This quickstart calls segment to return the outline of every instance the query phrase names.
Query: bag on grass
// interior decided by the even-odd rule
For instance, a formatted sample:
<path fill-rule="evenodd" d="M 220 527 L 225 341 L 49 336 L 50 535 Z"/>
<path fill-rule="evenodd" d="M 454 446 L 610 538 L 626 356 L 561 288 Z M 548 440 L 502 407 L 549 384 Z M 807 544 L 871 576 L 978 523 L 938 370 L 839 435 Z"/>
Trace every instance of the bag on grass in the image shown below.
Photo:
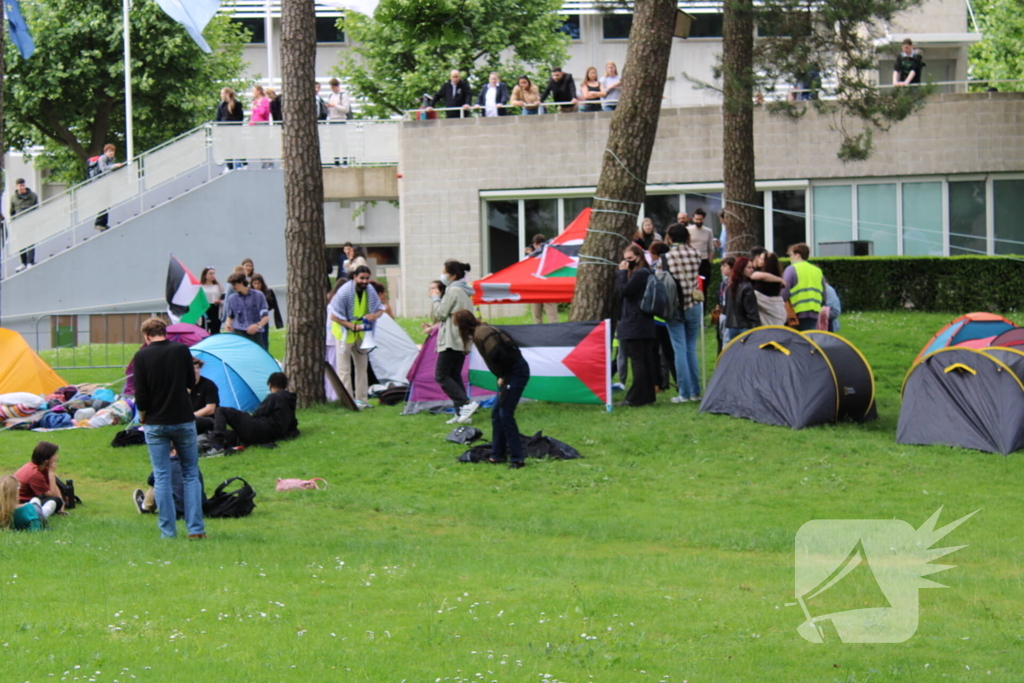
<path fill-rule="evenodd" d="M 308 480 L 296 479 L 284 479 L 278 478 L 276 488 L 277 492 L 301 489 L 310 489 L 321 490 L 320 485 L 316 482 L 323 482 L 323 489 L 328 488 L 328 482 L 321 478 L 312 478 Z"/>
<path fill-rule="evenodd" d="M 140 427 L 131 427 L 116 434 L 111 443 L 111 447 L 123 447 L 139 445 L 145 445 L 145 435 Z"/>
<path fill-rule="evenodd" d="M 64 509 L 69 510 L 73 509 L 77 506 L 82 504 L 82 500 L 77 496 L 75 492 L 73 480 L 69 479 L 64 481 L 56 477 L 56 482 L 63 498 L 65 503 Z"/>
<path fill-rule="evenodd" d="M 254 500 L 256 493 L 252 487 L 241 477 L 232 477 L 219 485 L 204 506 L 204 516 L 214 518 L 234 518 L 248 516 L 256 506 Z M 241 483 L 237 488 L 231 491 L 227 491 L 228 486 L 237 481 Z"/>
<path fill-rule="evenodd" d="M 467 445 L 483 437 L 483 433 L 480 429 L 466 425 L 462 425 L 452 430 L 446 437 L 446 441 L 460 444 Z"/>

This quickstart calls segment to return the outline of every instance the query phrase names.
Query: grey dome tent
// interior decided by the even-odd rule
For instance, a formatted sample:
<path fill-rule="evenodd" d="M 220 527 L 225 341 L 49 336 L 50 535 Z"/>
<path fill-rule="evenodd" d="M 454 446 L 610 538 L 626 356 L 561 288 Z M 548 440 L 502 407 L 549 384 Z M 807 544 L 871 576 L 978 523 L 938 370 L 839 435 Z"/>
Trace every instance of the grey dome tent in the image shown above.
<path fill-rule="evenodd" d="M 874 378 L 868 361 L 850 342 L 833 333 L 818 331 L 802 332 L 783 326 L 766 326 L 750 330 L 733 339 L 723 350 L 701 405 L 700 412 L 731 415 L 770 425 L 785 426 L 795 429 L 846 419 L 861 421 L 877 418 L 874 396 Z"/>
<path fill-rule="evenodd" d="M 1024 447 L 1024 353 L 1010 347 L 989 347 L 979 350 L 961 347 L 948 347 L 934 352 L 922 358 L 909 371 L 902 388 L 902 401 L 897 430 L 897 442 L 901 444 L 920 445 L 942 444 L 1007 455 Z"/>

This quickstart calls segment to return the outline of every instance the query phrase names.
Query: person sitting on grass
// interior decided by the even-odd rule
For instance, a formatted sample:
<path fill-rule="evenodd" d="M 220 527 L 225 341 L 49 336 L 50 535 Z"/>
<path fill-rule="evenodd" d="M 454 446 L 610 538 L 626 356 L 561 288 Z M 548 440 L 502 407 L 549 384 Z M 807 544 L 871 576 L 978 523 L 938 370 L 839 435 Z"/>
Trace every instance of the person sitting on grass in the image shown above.
<path fill-rule="evenodd" d="M 35 531 L 42 529 L 46 521 L 57 509 L 57 502 L 48 499 L 44 504 L 37 496 L 23 504 L 19 504 L 18 495 L 21 484 L 14 476 L 8 475 L 0 479 L 0 529 L 9 529 Z"/>
<path fill-rule="evenodd" d="M 299 435 L 298 422 L 295 416 L 297 398 L 294 393 L 287 391 L 288 379 L 283 372 L 274 372 L 268 379 L 268 387 L 270 392 L 257 408 L 252 415 L 234 408 L 218 407 L 214 416 L 214 428 L 209 434 L 210 447 L 205 455 L 211 455 L 246 446 L 274 443 L 278 440 L 294 438 Z"/>
<path fill-rule="evenodd" d="M 177 519 L 184 519 L 184 487 L 180 464 L 176 450 L 172 448 L 170 453 L 171 475 L 171 486 Z M 155 477 L 152 471 L 147 480 L 148 489 L 144 492 L 140 489 L 135 489 L 133 493 L 133 501 L 139 513 L 146 514 L 154 514 L 158 512 L 155 496 Z M 198 474 L 202 502 L 205 509 L 207 501 L 201 470 Z"/>
<path fill-rule="evenodd" d="M 194 412 L 197 434 L 205 434 L 213 428 L 213 417 L 219 403 L 219 392 L 216 384 L 207 378 L 201 377 L 201 370 L 205 363 L 201 359 L 193 357 L 192 362 L 196 379 L 195 386 L 189 391 L 191 406 Z"/>
<path fill-rule="evenodd" d="M 20 484 L 19 497 L 19 504 L 29 503 L 34 498 L 38 498 L 43 507 L 49 502 L 53 502 L 57 513 L 66 514 L 64 501 L 56 479 L 56 473 L 59 447 L 51 442 L 39 441 L 33 451 L 31 461 L 20 468 L 14 475 Z"/>

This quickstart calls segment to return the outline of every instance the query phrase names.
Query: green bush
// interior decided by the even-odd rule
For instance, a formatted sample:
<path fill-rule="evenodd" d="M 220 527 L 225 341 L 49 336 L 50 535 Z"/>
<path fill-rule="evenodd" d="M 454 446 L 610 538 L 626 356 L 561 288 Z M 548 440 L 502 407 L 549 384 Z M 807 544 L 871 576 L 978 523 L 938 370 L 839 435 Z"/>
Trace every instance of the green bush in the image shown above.
<path fill-rule="evenodd" d="M 811 262 L 822 268 L 829 283 L 837 289 L 844 311 L 912 311 L 964 313 L 979 311 L 1002 313 L 1016 311 L 1024 300 L 1024 261 L 1009 257 L 965 256 L 945 257 L 812 257 Z M 709 309 L 714 306 L 720 275 L 717 265 L 713 269 L 708 300 Z M 789 259 L 782 259 L 784 269 Z"/>

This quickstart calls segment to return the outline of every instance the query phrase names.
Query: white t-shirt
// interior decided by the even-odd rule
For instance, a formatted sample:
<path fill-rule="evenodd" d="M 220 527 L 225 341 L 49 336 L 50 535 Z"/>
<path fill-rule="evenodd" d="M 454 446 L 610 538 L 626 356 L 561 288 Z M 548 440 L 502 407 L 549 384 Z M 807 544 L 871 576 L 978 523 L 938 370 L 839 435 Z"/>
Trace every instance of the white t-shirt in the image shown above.
<path fill-rule="evenodd" d="M 485 117 L 495 117 L 499 116 L 497 105 L 497 96 L 498 90 L 497 86 L 488 85 L 485 95 Z"/>
<path fill-rule="evenodd" d="M 603 101 L 610 104 L 617 103 L 621 95 L 621 90 L 620 86 L 621 80 L 620 76 L 609 77 L 608 75 L 599 79 L 603 89 L 607 91 L 607 96 Z"/>

